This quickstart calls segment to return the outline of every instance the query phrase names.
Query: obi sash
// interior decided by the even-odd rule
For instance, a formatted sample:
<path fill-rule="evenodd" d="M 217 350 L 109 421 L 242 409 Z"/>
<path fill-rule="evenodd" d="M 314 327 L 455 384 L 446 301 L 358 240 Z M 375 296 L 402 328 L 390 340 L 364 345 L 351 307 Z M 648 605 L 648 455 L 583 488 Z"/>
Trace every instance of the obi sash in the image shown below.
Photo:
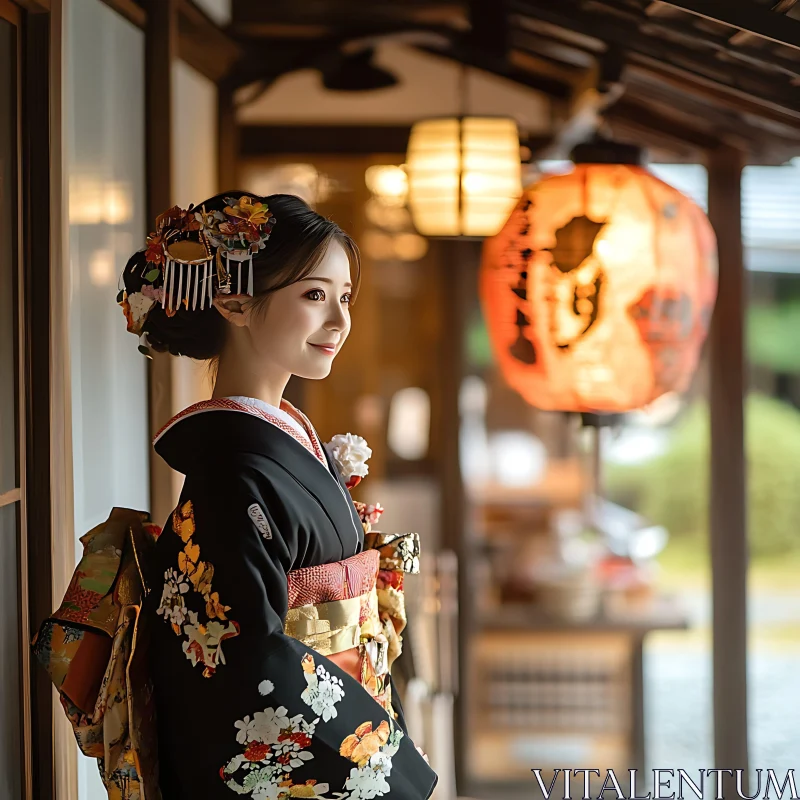
<path fill-rule="evenodd" d="M 43 622 L 32 643 L 34 655 L 49 673 L 82 753 L 98 759 L 101 777 L 111 800 L 162 800 L 158 786 L 157 739 L 153 690 L 147 665 L 145 632 L 140 623 L 141 605 L 148 591 L 143 566 L 161 531 L 144 513 L 115 507 L 107 520 L 80 538 L 84 551 L 59 609 Z"/>
<path fill-rule="evenodd" d="M 407 623 L 403 590 L 404 572 L 419 572 L 419 539 L 416 533 L 392 534 L 370 532 L 365 535 L 365 551 L 342 561 L 294 570 L 288 573 L 289 610 L 284 625 L 285 633 L 332 660 L 361 684 L 388 713 L 396 716 L 391 705 L 391 685 L 388 680 L 391 665 L 402 652 L 401 634 Z"/>
<path fill-rule="evenodd" d="M 147 626 L 141 626 L 141 608 L 148 593 L 146 561 L 162 530 L 143 512 L 114 507 L 108 519 L 80 538 L 84 551 L 59 609 L 43 622 L 32 643 L 34 655 L 51 676 L 82 753 L 98 759 L 101 776 L 110 800 L 162 800 L 158 779 L 157 732 L 152 681 L 147 666 Z M 417 533 L 391 534 L 372 532 L 365 534 L 365 551 L 343 561 L 290 571 L 287 576 L 289 608 L 285 622 L 285 633 L 335 661 L 364 687 L 386 711 L 393 714 L 388 670 L 401 651 L 401 633 L 406 623 L 403 590 L 403 573 L 418 572 L 419 541 Z"/>

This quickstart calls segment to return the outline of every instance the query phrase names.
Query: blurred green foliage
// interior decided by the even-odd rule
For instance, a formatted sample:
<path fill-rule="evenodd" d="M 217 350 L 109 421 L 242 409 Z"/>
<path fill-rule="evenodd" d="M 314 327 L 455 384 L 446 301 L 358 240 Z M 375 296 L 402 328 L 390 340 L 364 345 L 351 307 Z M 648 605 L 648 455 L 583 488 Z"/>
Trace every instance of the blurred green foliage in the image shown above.
<path fill-rule="evenodd" d="M 800 347 L 796 346 L 800 338 L 800 302 L 792 301 L 784 303 L 766 306 L 753 306 L 748 310 L 747 333 L 748 357 L 753 364 L 769 368 L 777 372 L 792 373 L 800 373 Z"/>
<path fill-rule="evenodd" d="M 494 360 L 488 328 L 484 317 L 480 310 L 476 309 L 470 316 L 466 328 L 466 355 L 468 364 L 474 368 L 486 368 L 492 365 Z"/>
<path fill-rule="evenodd" d="M 800 412 L 785 403 L 760 395 L 751 395 L 746 402 L 746 448 L 748 461 L 749 539 L 753 557 L 783 554 L 800 550 Z M 628 466 L 609 465 L 606 476 L 609 496 L 640 512 L 656 523 L 664 525 L 674 537 L 705 538 L 708 527 L 709 430 L 708 410 L 705 403 L 698 403 L 686 411 L 675 425 L 670 437 L 669 449 L 662 455 L 642 465 Z"/>

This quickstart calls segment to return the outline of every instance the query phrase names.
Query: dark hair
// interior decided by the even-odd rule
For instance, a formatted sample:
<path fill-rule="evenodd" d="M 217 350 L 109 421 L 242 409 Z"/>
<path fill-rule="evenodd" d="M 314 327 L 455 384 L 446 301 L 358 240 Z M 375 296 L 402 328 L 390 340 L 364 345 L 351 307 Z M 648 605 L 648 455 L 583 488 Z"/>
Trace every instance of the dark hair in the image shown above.
<path fill-rule="evenodd" d="M 205 207 L 206 211 L 223 210 L 227 204 L 225 198 L 248 196 L 267 205 L 276 222 L 266 246 L 253 257 L 255 303 L 263 304 L 270 294 L 308 276 L 322 260 L 331 242 L 335 241 L 343 247 L 350 262 L 353 286 L 351 303 L 355 301 L 360 283 L 360 260 L 358 248 L 353 239 L 334 222 L 314 211 L 300 198 L 294 195 L 280 194 L 261 197 L 245 192 L 232 190 L 217 195 L 196 205 Z M 193 310 L 181 307 L 170 317 L 158 302 L 149 313 L 142 329 L 153 350 L 200 359 L 212 359 L 219 356 L 225 343 L 226 322 L 214 306 Z M 129 294 L 139 291 L 145 282 L 145 250 L 133 254 L 123 273 L 125 291 Z"/>

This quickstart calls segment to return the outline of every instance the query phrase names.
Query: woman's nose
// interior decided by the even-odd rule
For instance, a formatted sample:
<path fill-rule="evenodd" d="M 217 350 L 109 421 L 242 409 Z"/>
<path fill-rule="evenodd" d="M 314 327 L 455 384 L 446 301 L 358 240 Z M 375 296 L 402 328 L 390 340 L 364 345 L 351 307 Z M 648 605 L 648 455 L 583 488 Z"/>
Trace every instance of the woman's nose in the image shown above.
<path fill-rule="evenodd" d="M 339 331 L 346 329 L 347 325 L 347 316 L 341 304 L 338 304 L 332 311 L 325 326 L 328 330 Z"/>

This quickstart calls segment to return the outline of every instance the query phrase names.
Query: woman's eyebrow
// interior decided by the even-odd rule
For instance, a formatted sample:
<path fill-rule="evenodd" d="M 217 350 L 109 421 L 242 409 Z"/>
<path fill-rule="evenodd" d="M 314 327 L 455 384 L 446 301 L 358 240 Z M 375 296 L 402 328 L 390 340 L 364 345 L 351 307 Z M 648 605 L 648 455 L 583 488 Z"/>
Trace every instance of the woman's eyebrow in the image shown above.
<path fill-rule="evenodd" d="M 303 278 L 298 282 L 307 281 L 313 281 L 322 282 L 330 284 L 334 283 L 333 279 L 322 277 L 317 277 L 311 276 L 309 277 Z M 352 283 L 348 282 L 343 285 L 347 288 L 348 287 L 352 288 Z"/>

